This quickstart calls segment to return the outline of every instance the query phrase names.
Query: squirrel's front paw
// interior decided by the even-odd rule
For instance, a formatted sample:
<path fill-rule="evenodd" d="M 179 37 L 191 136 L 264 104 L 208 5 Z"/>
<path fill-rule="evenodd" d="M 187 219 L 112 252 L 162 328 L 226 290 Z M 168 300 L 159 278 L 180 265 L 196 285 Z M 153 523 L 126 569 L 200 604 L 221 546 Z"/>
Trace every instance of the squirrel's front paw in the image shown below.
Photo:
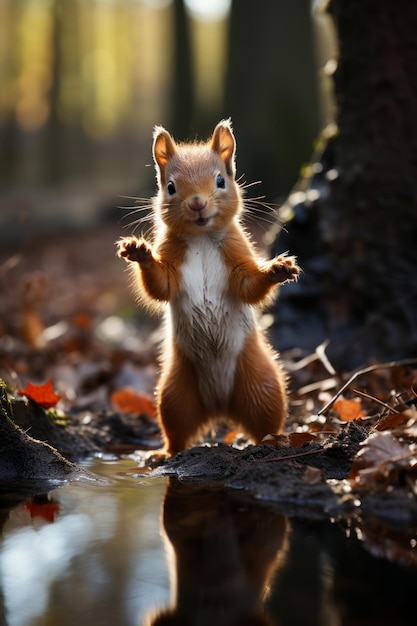
<path fill-rule="evenodd" d="M 297 266 L 295 257 L 287 256 L 281 256 L 272 261 L 269 269 L 268 274 L 272 282 L 277 283 L 283 283 L 287 281 L 293 280 L 297 278 L 300 272 L 300 268 Z"/>
<path fill-rule="evenodd" d="M 152 256 L 152 252 L 148 244 L 143 239 L 139 240 L 135 237 L 131 237 L 121 238 L 117 243 L 117 252 L 118 256 L 127 260 L 140 263 L 143 263 L 149 260 Z"/>

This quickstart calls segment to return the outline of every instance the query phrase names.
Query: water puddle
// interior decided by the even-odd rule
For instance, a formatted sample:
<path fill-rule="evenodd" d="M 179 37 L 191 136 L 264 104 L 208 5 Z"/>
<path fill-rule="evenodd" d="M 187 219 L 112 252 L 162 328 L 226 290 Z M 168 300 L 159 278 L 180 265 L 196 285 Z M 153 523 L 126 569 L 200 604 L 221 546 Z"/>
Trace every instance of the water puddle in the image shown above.
<path fill-rule="evenodd" d="M 0 545 L 0 623 L 9 626 L 127 626 L 152 624 L 226 625 L 315 626 L 387 625 L 407 626 L 415 623 L 414 591 L 417 583 L 416 537 L 403 532 L 398 537 L 371 525 L 361 531 L 334 523 L 289 518 L 265 505 L 250 503 L 237 494 L 182 484 L 173 479 L 131 478 L 132 461 L 95 461 L 85 465 L 87 469 L 111 480 L 100 485 L 76 483 L 28 497 L 22 492 L 6 502 L 3 498 L 0 514 L 2 525 Z"/>

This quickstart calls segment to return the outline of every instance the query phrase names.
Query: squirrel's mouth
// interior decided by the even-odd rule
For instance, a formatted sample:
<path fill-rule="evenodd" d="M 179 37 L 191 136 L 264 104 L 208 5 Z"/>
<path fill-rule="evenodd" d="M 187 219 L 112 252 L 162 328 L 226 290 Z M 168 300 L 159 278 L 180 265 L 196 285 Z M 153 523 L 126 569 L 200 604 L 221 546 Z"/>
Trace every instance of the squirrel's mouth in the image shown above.
<path fill-rule="evenodd" d="M 211 218 L 212 217 L 203 218 L 205 217 L 200 216 L 195 220 L 195 224 L 200 227 L 202 227 L 206 226 L 209 222 Z"/>

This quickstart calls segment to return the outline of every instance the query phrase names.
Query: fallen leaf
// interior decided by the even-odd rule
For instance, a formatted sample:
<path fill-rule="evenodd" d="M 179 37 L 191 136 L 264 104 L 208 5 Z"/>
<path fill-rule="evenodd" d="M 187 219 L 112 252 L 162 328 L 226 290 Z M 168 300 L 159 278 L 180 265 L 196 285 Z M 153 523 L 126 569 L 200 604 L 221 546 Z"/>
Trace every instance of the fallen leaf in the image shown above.
<path fill-rule="evenodd" d="M 111 398 L 110 398 L 113 408 L 121 413 L 127 414 L 146 415 L 150 417 L 154 416 L 156 411 L 154 402 L 151 397 L 146 394 L 141 394 L 136 392 L 130 388 L 126 387 L 112 393 Z"/>
<path fill-rule="evenodd" d="M 317 440 L 317 435 L 313 433 L 307 432 L 291 432 L 285 435 L 281 434 L 268 434 L 262 439 L 262 443 L 266 443 L 270 445 L 273 445 L 278 448 L 286 448 L 290 447 L 295 448 L 299 447 L 306 443 Z"/>
<path fill-rule="evenodd" d="M 391 430 L 409 421 L 410 417 L 404 413 L 391 413 L 384 418 L 378 423 L 376 427 L 378 431 Z"/>
<path fill-rule="evenodd" d="M 333 407 L 339 416 L 342 421 L 349 421 L 357 419 L 364 416 L 365 414 L 362 410 L 361 402 L 356 400 L 351 400 L 341 399 L 336 401 Z"/>
<path fill-rule="evenodd" d="M 77 313 L 72 316 L 72 323 L 76 328 L 84 330 L 91 330 L 93 326 L 93 321 L 90 315 L 86 313 Z"/>
<path fill-rule="evenodd" d="M 35 385 L 29 382 L 27 384 L 25 390 L 19 389 L 18 391 L 19 395 L 24 395 L 44 408 L 48 409 L 54 407 L 58 403 L 61 398 L 61 396 L 55 393 L 51 380 L 48 380 L 47 382 L 41 385 Z"/>
<path fill-rule="evenodd" d="M 296 448 L 301 446 L 305 443 L 316 440 L 317 436 L 313 433 L 307 432 L 292 432 L 288 434 L 290 446 Z"/>
<path fill-rule="evenodd" d="M 224 438 L 224 443 L 228 445 L 231 445 L 237 436 L 239 435 L 240 431 L 235 429 L 227 433 Z"/>
<path fill-rule="evenodd" d="M 363 462 L 368 465 L 373 465 L 378 464 L 398 458 L 411 453 L 410 445 L 400 443 L 396 437 L 391 432 L 384 432 L 380 433 L 372 433 L 367 439 L 361 443 L 361 448 L 356 456 Z"/>
<path fill-rule="evenodd" d="M 417 451 L 414 444 L 400 443 L 392 433 L 385 431 L 372 434 L 361 444 L 361 448 L 353 461 L 349 479 L 353 489 L 372 492 L 380 491 L 397 482 L 399 475 L 405 472 L 415 471 L 417 464 Z"/>
<path fill-rule="evenodd" d="M 35 273 L 23 276 L 21 281 L 22 299 L 21 324 L 21 334 L 23 339 L 33 348 L 43 348 L 45 345 L 42 335 L 44 329 L 44 325 L 39 311 L 41 302 L 45 299 L 47 291 L 47 280 L 45 275 L 41 272 L 35 272 Z"/>
<path fill-rule="evenodd" d="M 56 514 L 59 512 L 60 508 L 59 504 L 53 500 L 49 500 L 47 496 L 41 496 L 36 496 L 28 500 L 25 504 L 25 508 L 29 513 L 31 518 L 39 517 L 42 518 L 49 523 L 54 523 Z"/>
<path fill-rule="evenodd" d="M 286 435 L 271 434 L 266 435 L 263 439 L 261 443 L 263 443 L 274 446 L 277 448 L 287 448 L 290 446 L 289 439 L 290 438 Z"/>
<path fill-rule="evenodd" d="M 303 477 L 303 481 L 307 484 L 312 485 L 318 484 L 324 482 L 323 473 L 322 469 L 315 467 L 311 466 L 307 466 L 304 473 Z"/>
<path fill-rule="evenodd" d="M 23 309 L 21 316 L 21 333 L 23 340 L 33 348 L 37 348 L 39 349 L 45 347 L 45 342 L 42 337 L 42 334 L 44 330 L 44 325 L 38 312 L 39 311 L 28 309 Z"/>

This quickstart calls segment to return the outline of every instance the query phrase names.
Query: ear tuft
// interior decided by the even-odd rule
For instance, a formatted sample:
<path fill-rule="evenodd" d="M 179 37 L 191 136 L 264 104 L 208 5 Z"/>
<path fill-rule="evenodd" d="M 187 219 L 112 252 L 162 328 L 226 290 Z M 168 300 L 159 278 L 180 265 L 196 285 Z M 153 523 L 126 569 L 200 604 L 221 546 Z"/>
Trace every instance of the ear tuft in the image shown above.
<path fill-rule="evenodd" d="M 213 151 L 219 154 L 225 165 L 227 173 L 234 176 L 235 172 L 235 165 L 234 161 L 236 146 L 235 138 L 232 131 L 231 118 L 219 122 L 214 130 L 211 140 L 211 147 Z"/>
<path fill-rule="evenodd" d="M 167 164 L 176 151 L 176 145 L 170 134 L 161 126 L 155 126 L 153 136 L 154 139 L 153 144 L 153 155 L 155 163 L 162 174 Z"/>

